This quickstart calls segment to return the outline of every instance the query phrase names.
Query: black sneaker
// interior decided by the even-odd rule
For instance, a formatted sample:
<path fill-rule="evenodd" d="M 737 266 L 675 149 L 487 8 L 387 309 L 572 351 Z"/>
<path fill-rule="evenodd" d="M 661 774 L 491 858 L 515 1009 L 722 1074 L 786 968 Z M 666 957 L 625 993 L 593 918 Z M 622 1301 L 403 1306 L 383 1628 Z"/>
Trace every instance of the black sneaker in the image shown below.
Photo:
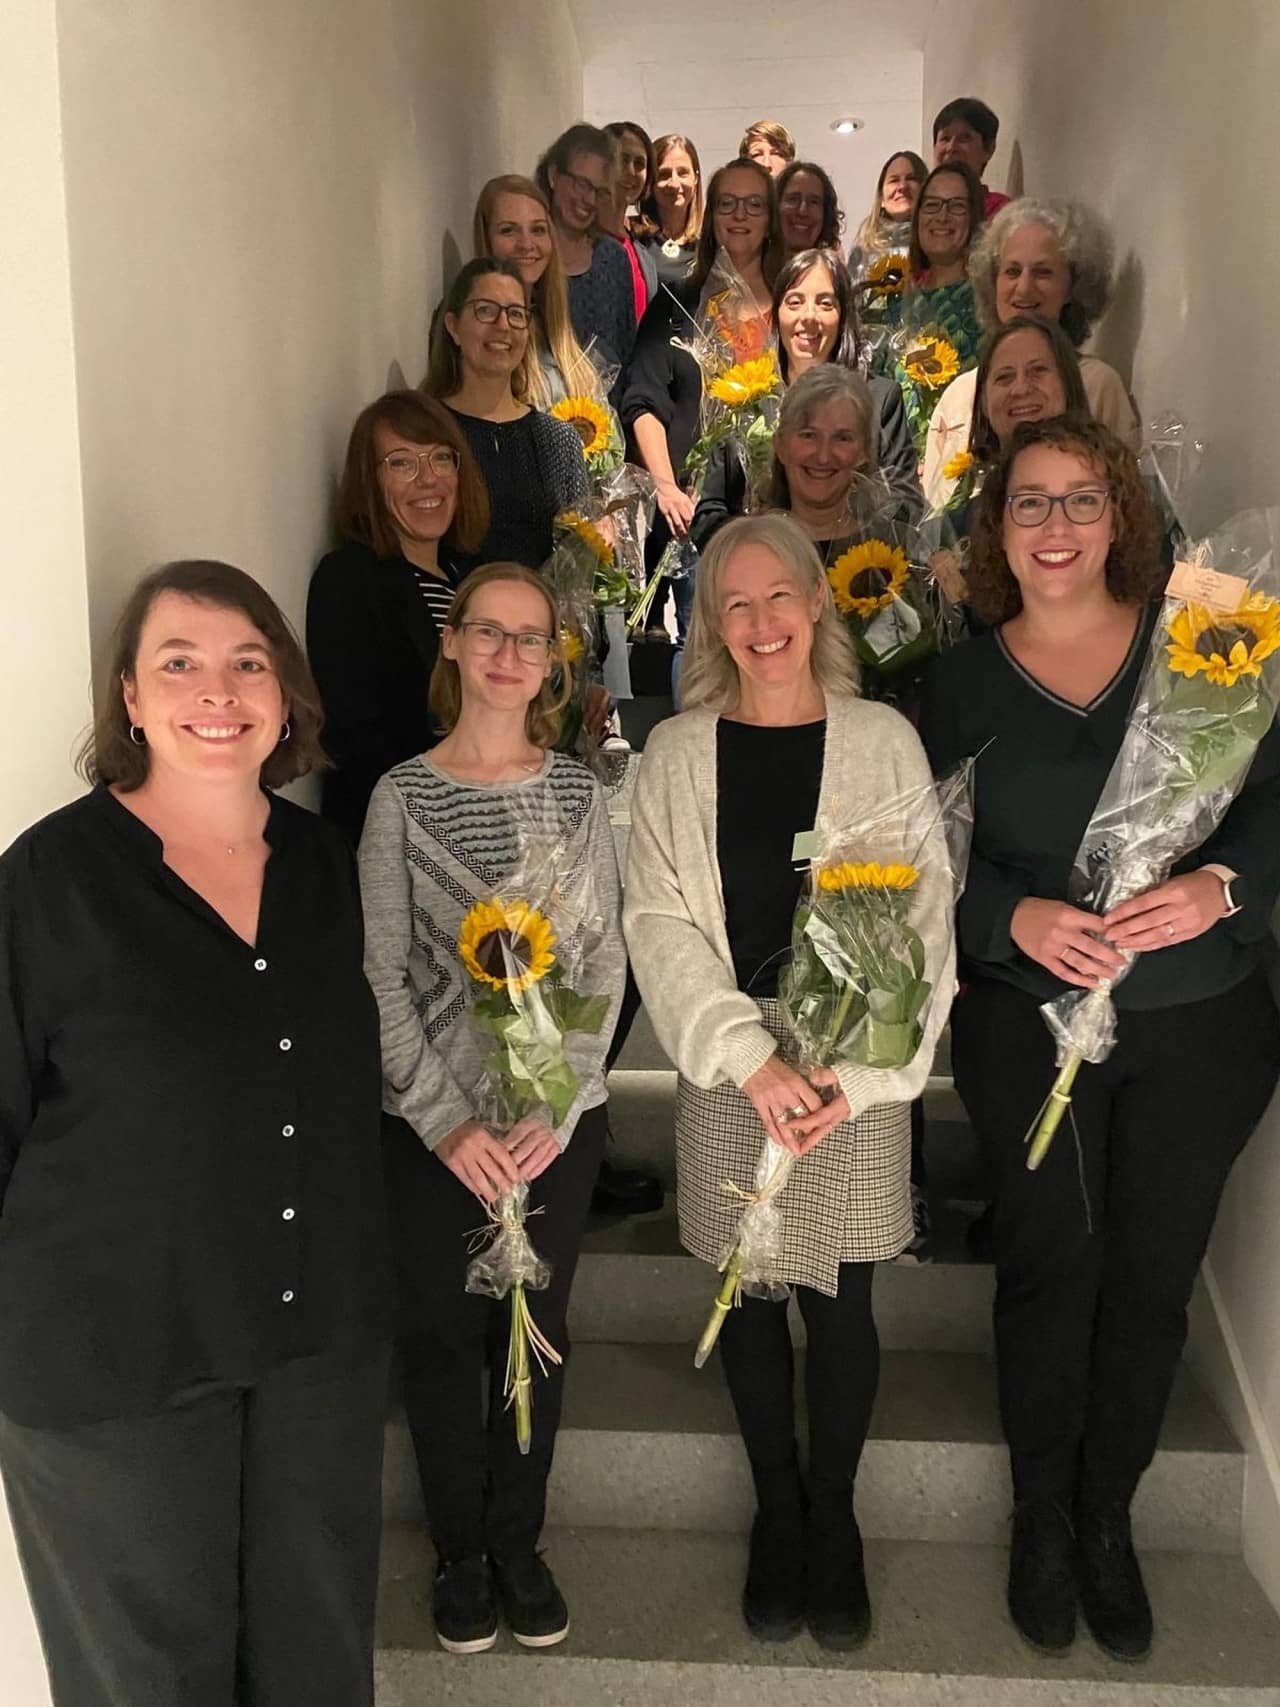
<path fill-rule="evenodd" d="M 871 1634 L 871 1610 L 865 1574 L 861 1536 L 851 1511 L 824 1509 L 811 1516 L 808 1535 L 807 1562 L 806 1618 L 811 1634 L 822 1647 L 838 1651 L 849 1651 L 862 1646 Z M 845 1490 L 846 1508 L 850 1496 Z M 812 1512 L 820 1511 L 816 1502 Z"/>
<path fill-rule="evenodd" d="M 1145 1660 L 1151 1651 L 1153 1632 L 1152 1611 L 1132 1540 L 1128 1506 L 1123 1500 L 1096 1506 L 1082 1500 L 1077 1507 L 1076 1534 L 1081 1606 L 1090 1629 L 1099 1646 L 1113 1658 L 1130 1662 Z"/>
<path fill-rule="evenodd" d="M 527 1556 L 504 1562 L 495 1560 L 494 1567 L 504 1618 L 517 1642 L 529 1648 L 550 1647 L 562 1641 L 569 1634 L 570 1622 L 566 1603 L 549 1568 L 538 1553 L 531 1551 Z"/>
<path fill-rule="evenodd" d="M 899 1263 L 909 1265 L 924 1265 L 932 1261 L 931 1242 L 931 1218 L 926 1196 L 922 1188 L 913 1182 L 910 1187 L 913 1228 L 913 1236 L 908 1244 L 895 1260 Z"/>
<path fill-rule="evenodd" d="M 1037 1649 L 1058 1653 L 1073 1643 L 1076 1625 L 1077 1589 L 1074 1565 L 1074 1539 L 1069 1518 L 1061 1503 L 1051 1497 L 1023 1501 L 1015 1508 L 1008 1585 L 1008 1607 L 1018 1632 Z"/>
<path fill-rule="evenodd" d="M 759 1640 L 771 1642 L 787 1641 L 800 1633 L 805 1617 L 805 1570 L 803 1518 L 798 1506 L 794 1514 L 780 1515 L 757 1511 L 750 1535 L 748 1569 L 741 1602 L 744 1620 L 751 1634 Z"/>
<path fill-rule="evenodd" d="M 620 1216 L 650 1213 L 662 1209 L 664 1194 L 661 1183 L 657 1178 L 639 1171 L 619 1167 L 606 1157 L 601 1163 L 592 1195 L 591 1205 L 593 1212 L 601 1215 Z"/>
<path fill-rule="evenodd" d="M 432 1606 L 437 1639 L 446 1651 L 461 1654 L 483 1652 L 493 1647 L 497 1638 L 497 1611 L 489 1562 L 482 1556 L 474 1556 L 440 1563 L 433 1585 Z"/>

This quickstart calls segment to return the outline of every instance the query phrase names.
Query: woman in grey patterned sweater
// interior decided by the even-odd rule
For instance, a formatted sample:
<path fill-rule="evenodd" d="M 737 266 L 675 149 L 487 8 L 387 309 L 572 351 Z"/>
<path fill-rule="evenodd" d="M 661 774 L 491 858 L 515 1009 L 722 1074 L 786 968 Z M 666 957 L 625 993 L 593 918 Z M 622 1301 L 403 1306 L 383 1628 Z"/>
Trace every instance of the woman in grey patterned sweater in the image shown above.
<path fill-rule="evenodd" d="M 515 564 L 493 564 L 472 573 L 457 592 L 431 685 L 432 706 L 449 732 L 434 749 L 393 768 L 374 789 L 360 850 L 368 977 L 380 1010 L 384 1081 L 383 1141 L 400 1288 L 404 1400 L 438 1564 L 432 1599 L 438 1638 L 452 1652 L 478 1652 L 496 1641 L 498 1600 L 518 1642 L 548 1646 L 568 1633 L 568 1610 L 548 1568 L 536 1554 L 562 1394 L 563 1368 L 538 1381 L 531 1452 L 521 1457 L 503 1395 L 509 1305 L 465 1293 L 469 1237 L 484 1218 L 478 1205 L 527 1180 L 536 1247 L 552 1266 L 552 1284 L 534 1300 L 538 1325 L 567 1360 L 566 1310 L 579 1245 L 605 1137 L 605 1055 L 618 1012 L 625 964 L 616 863 L 603 795 L 578 762 L 552 752 L 562 698 L 551 686 L 560 623 L 554 597 L 534 572 Z M 559 959 L 577 966 L 575 989 L 609 997 L 599 1034 L 569 1033 L 565 1048 L 580 1088 L 566 1117 L 556 1129 L 528 1116 L 504 1134 L 484 1125 L 483 1060 L 469 1014 L 458 935 L 466 912 L 513 875 L 529 823 L 557 845 Z M 489 1367 L 488 1421 L 481 1395 L 485 1362 Z"/>

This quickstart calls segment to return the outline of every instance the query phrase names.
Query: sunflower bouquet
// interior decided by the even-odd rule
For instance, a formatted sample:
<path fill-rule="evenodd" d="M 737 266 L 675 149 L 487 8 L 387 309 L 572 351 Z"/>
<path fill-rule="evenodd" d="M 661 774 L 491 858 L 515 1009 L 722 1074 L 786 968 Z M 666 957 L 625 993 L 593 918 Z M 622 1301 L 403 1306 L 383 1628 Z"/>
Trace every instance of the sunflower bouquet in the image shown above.
<path fill-rule="evenodd" d="M 900 318 L 903 299 L 909 277 L 909 259 L 905 239 L 902 248 L 880 250 L 870 255 L 855 279 L 855 300 L 864 361 L 870 369 L 875 369 L 879 353 L 888 341 Z"/>
<path fill-rule="evenodd" d="M 778 1001 L 801 1073 L 815 1066 L 897 1070 L 910 1065 L 920 1050 L 940 967 L 939 932 L 949 933 L 966 866 L 972 822 L 969 761 L 948 778 L 907 792 L 883 804 L 873 817 L 852 823 L 820 822 L 804 891 L 794 917 L 790 960 L 779 978 Z M 745 1294 L 779 1300 L 788 1294 L 779 1272 L 782 1243 L 781 1195 L 798 1158 L 770 1137 L 762 1148 L 750 1192 L 729 1181 L 723 1188 L 745 1206 L 721 1260 L 722 1282 L 694 1358 L 697 1368 L 706 1363 L 728 1313 Z"/>
<path fill-rule="evenodd" d="M 943 392 L 959 374 L 977 365 L 979 337 L 976 321 L 957 304 L 949 306 L 944 293 L 928 290 L 906 295 L 899 324 L 888 344 L 887 355 L 891 360 L 892 376 L 901 387 L 909 426 L 920 462 L 924 462 L 929 426 Z"/>
<path fill-rule="evenodd" d="M 782 383 L 771 327 L 749 288 L 722 254 L 711 269 L 699 319 L 691 319 L 689 335 L 671 340 L 697 362 L 702 380 L 699 433 L 685 460 L 683 472 L 695 503 L 700 498 L 711 458 L 722 445 L 731 444 L 743 464 L 749 487 L 757 486 L 768 466 Z M 644 622 L 663 578 L 676 579 L 688 574 L 696 562 L 696 552 L 688 540 L 672 538 L 642 599 L 627 624 L 633 631 Z"/>
<path fill-rule="evenodd" d="M 586 850 L 572 845 L 558 824 L 532 820 L 516 824 L 521 853 L 512 876 L 501 888 L 476 901 L 464 917 L 458 937 L 458 955 L 470 982 L 470 1018 L 480 1040 L 484 1067 L 475 1097 L 482 1121 L 494 1134 L 504 1134 L 526 1116 L 537 1115 L 553 1128 L 563 1124 L 577 1097 L 580 1081 L 565 1044 L 572 1033 L 600 1034 L 609 1010 L 609 995 L 577 991 L 589 945 L 602 931 Z M 551 1269 L 538 1255 L 527 1232 L 528 1187 L 522 1181 L 491 1205 L 483 1248 L 467 1267 L 466 1291 L 512 1301 L 505 1393 L 514 1414 L 519 1450 L 528 1453 L 532 1435 L 532 1370 L 560 1362 L 560 1356 L 539 1331 L 528 1306 L 527 1292 L 546 1288 Z"/>
<path fill-rule="evenodd" d="M 1160 608 L 1122 745 L 1080 844 L 1067 892 L 1072 903 L 1102 915 L 1166 881 L 1176 864 L 1196 852 L 1217 829 L 1244 781 L 1259 744 L 1273 723 L 1280 698 L 1280 509 L 1244 512 L 1175 567 Z M 1115 1043 L 1116 1019 L 1111 993 L 1135 961 L 1129 952 L 1123 969 L 1093 990 L 1069 992 L 1041 1007 L 1057 1047 L 1058 1075 L 1028 1134 L 1028 1168 L 1040 1166 L 1069 1104 L 1080 1065 L 1105 1061 Z"/>
<path fill-rule="evenodd" d="M 925 559 L 921 531 L 904 521 L 882 484 L 858 478 L 851 493 L 848 523 L 843 535 L 828 548 L 826 574 L 836 608 L 846 623 L 858 657 L 869 675 L 868 690 L 878 697 L 892 697 L 895 689 L 938 650 L 943 633 L 928 583 L 918 567 Z"/>

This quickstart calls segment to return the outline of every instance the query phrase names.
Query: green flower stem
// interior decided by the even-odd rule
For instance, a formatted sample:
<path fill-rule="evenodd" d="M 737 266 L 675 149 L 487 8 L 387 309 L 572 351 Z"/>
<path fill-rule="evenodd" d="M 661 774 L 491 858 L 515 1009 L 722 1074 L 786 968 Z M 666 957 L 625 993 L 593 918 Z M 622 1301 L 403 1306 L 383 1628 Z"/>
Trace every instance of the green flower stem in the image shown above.
<path fill-rule="evenodd" d="M 716 1344 L 725 1319 L 736 1303 L 741 1282 L 742 1260 L 740 1249 L 736 1247 L 725 1267 L 723 1280 L 714 1302 L 711 1314 L 695 1353 L 695 1368 L 700 1369 L 704 1367 Z"/>

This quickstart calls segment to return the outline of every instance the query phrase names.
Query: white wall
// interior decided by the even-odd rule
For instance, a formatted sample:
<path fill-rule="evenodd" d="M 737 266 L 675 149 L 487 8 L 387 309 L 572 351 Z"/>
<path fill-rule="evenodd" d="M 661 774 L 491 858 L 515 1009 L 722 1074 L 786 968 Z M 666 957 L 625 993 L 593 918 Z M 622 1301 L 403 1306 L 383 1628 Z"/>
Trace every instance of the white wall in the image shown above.
<path fill-rule="evenodd" d="M 471 206 L 482 179 L 500 170 L 527 170 L 551 135 L 580 115 L 582 69 L 566 0 L 522 0 L 519 30 L 495 29 L 489 8 L 458 9 L 444 0 L 223 0 L 213 7 L 200 0 L 6 0 L 0 19 L 6 91 L 0 106 L 0 377 L 0 473 L 10 548 L 0 640 L 0 727 L 6 732 L 0 844 L 78 791 L 69 754 L 90 713 L 88 641 L 101 642 L 124 592 L 147 566 L 176 555 L 220 555 L 254 572 L 300 623 L 309 573 L 328 540 L 328 514 L 349 427 L 357 409 L 383 389 L 393 361 L 416 383 L 425 365 L 425 331 L 445 273 L 470 251 Z M 42 1707 L 48 1691 L 4 1510 L 0 1504 L 0 1701 L 7 1707 Z"/>
<path fill-rule="evenodd" d="M 587 118 L 599 124 L 627 118 L 643 125 L 654 138 L 673 131 L 693 137 L 707 178 L 717 166 L 735 157 L 746 126 L 762 117 L 777 119 L 793 132 L 800 157 L 824 165 L 835 183 L 847 219 L 845 247 L 869 208 L 882 163 L 897 149 L 920 149 L 920 114 L 923 59 L 919 50 L 887 47 L 855 56 L 803 51 L 796 41 L 773 57 L 725 59 L 723 40 L 714 52 L 692 52 L 675 63 L 666 58 L 621 61 L 615 48 L 606 50 L 584 66 L 584 107 Z M 866 120 L 865 130 L 839 137 L 830 131 L 830 120 L 847 112 Z M 664 44 L 654 38 L 648 46 L 657 52 Z"/>
<path fill-rule="evenodd" d="M 581 69 L 566 0 L 524 0 L 520 30 L 494 30 L 488 8 L 458 8 L 438 0 L 221 0 L 134 0 L 126 7 L 62 0 L 59 6 L 66 160 L 93 634 L 99 639 L 124 591 L 147 564 L 176 555 L 221 555 L 254 573 L 300 618 L 310 571 L 327 541 L 328 513 L 348 430 L 358 408 L 384 388 L 392 361 L 416 384 L 425 367 L 426 328 L 444 274 L 470 254 L 471 207 L 482 180 L 500 170 L 528 169 L 546 140 L 580 113 Z"/>
<path fill-rule="evenodd" d="M 1275 173 L 1275 91 L 1280 81 L 1280 12 L 1270 0 L 1224 0 L 1209 8 L 1191 0 L 1071 0 L 1069 7 L 1012 0 L 948 0 L 937 8 L 925 45 L 925 119 L 953 94 L 975 94 L 991 103 L 1001 118 L 1000 145 L 987 180 L 998 188 L 1020 171 L 1028 192 L 1086 198 L 1111 219 L 1123 263 L 1117 304 L 1093 346 L 1131 375 L 1144 421 L 1169 408 L 1183 413 L 1207 442 L 1208 452 L 1188 508 L 1192 527 L 1208 529 L 1237 509 L 1280 501 L 1280 388 L 1280 319 L 1274 309 L 1280 273 L 1280 180 Z M 1230 1180 L 1205 1274 L 1214 1311 L 1196 1310 L 1191 1350 L 1250 1448 L 1245 1518 L 1246 1557 L 1280 1607 L 1280 1196 L 1280 1107 L 1273 1107 Z"/>

